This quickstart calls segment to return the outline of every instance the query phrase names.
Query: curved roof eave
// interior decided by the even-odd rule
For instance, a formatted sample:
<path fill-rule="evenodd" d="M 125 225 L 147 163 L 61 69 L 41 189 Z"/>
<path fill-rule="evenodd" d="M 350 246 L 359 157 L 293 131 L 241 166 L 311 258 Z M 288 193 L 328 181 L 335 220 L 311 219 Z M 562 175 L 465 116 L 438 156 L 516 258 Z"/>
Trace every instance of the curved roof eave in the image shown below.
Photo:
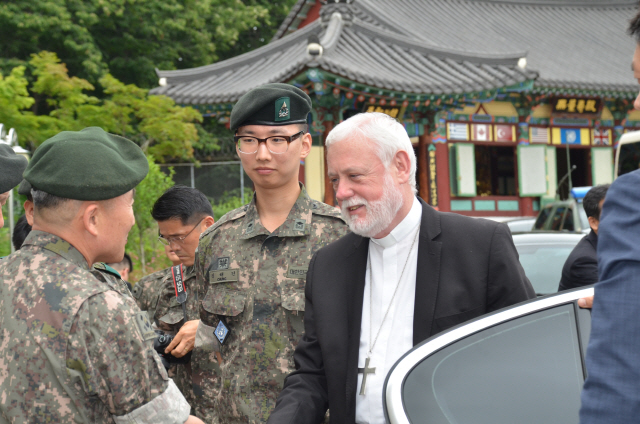
<path fill-rule="evenodd" d="M 226 60 L 209 65 L 199 67 L 180 70 L 155 70 L 159 78 L 166 78 L 168 84 L 179 82 L 184 82 L 202 79 L 214 74 L 219 73 L 232 68 L 236 68 L 255 61 L 272 53 L 286 49 L 304 40 L 305 44 L 309 35 L 320 30 L 321 25 L 319 21 L 316 21 L 306 27 L 273 42 L 254 50 Z"/>

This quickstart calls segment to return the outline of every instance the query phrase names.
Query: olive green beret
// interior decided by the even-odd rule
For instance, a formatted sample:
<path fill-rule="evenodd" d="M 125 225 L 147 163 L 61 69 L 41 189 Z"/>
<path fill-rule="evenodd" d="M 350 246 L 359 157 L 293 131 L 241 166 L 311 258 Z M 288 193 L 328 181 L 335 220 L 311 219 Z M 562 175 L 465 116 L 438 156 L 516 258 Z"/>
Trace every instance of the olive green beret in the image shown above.
<path fill-rule="evenodd" d="M 8 145 L 0 142 L 0 193 L 4 193 L 14 188 L 20 181 L 22 179 L 22 175 L 27 165 L 27 159 L 24 157 L 16 154 L 12 148 Z"/>
<path fill-rule="evenodd" d="M 36 150 L 24 174 L 24 178 L 34 188 L 59 197 L 80 200 L 104 200 L 117 197 L 132 189 L 145 178 L 148 172 L 148 162 L 142 150 L 133 142 L 125 138 L 108 133 L 97 127 L 89 127 L 77 132 L 68 131 L 62 132 L 47 140 Z"/>
<path fill-rule="evenodd" d="M 24 179 L 23 179 L 20 183 L 18 187 L 18 193 L 21 195 L 25 195 L 25 196 L 29 195 L 32 187 L 31 186 L 29 182 Z"/>
<path fill-rule="evenodd" d="M 304 91 L 292 85 L 280 83 L 270 83 L 255 88 L 243 95 L 233 107 L 230 117 L 230 129 L 235 132 L 239 127 L 247 125 L 269 125 L 274 126 L 294 124 L 307 122 L 307 117 L 312 107 L 311 99 Z"/>

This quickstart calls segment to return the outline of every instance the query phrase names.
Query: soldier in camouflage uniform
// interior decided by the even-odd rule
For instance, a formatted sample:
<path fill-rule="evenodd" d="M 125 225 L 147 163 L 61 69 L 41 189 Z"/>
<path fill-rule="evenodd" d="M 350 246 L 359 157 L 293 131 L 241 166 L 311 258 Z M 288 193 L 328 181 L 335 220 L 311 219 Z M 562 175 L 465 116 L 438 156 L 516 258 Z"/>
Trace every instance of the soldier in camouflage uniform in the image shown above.
<path fill-rule="evenodd" d="M 346 234 L 347 229 L 337 209 L 309 198 L 303 186 L 298 183 L 299 162 L 309 154 L 311 138 L 307 131 L 306 119 L 311 107 L 311 100 L 303 91 L 287 84 L 268 84 L 249 92 L 238 101 L 231 114 L 231 128 L 237 133 L 238 152 L 245 170 L 254 183 L 255 195 L 250 204 L 228 213 L 201 236 L 196 262 L 196 291 L 200 300 L 200 319 L 191 361 L 196 397 L 196 415 L 208 423 L 265 423 L 287 376 L 294 369 L 293 352 L 303 332 L 304 303 L 304 286 L 308 264 L 315 251 Z M 214 336 L 214 328 L 218 334 L 224 334 L 223 325 L 229 330 L 223 344 Z"/>
<path fill-rule="evenodd" d="M 145 314 L 140 312 L 122 280 L 106 268 L 92 270 L 88 264 L 100 262 L 112 262 L 123 256 L 127 233 L 133 224 L 133 189 L 148 173 L 148 163 L 141 150 L 129 140 L 108 134 L 98 128 L 89 128 L 79 132 L 63 132 L 44 142 L 35 153 L 24 174 L 25 179 L 31 183 L 34 203 L 33 230 L 27 237 L 21 250 L 0 261 L 0 321 L 3 327 L 0 342 L 0 423 L 18 422 L 37 423 L 108 423 L 196 423 L 201 421 L 189 415 L 189 406 L 173 382 L 168 377 L 152 345 L 155 335 Z"/>
<path fill-rule="evenodd" d="M 139 307 L 143 311 L 148 311 L 150 318 L 153 322 L 153 318 L 160 294 L 162 285 L 161 284 L 162 280 L 168 277 L 171 268 L 167 268 L 145 276 L 135 283 L 132 290 L 133 295 Z M 169 245 L 164 245 L 165 253 L 174 266 L 180 264 L 181 262 Z"/>
<path fill-rule="evenodd" d="M 188 322 L 199 319 L 197 295 L 190 290 L 195 284 L 195 275 L 194 262 L 200 234 L 214 224 L 213 211 L 210 203 L 206 196 L 197 189 L 177 185 L 168 189 L 155 203 L 151 212 L 152 216 L 158 223 L 161 242 L 175 253 L 183 266 L 183 282 L 187 292 L 186 313 Z M 155 298 L 147 310 L 150 317 L 160 330 L 175 335 L 185 322 L 185 314 L 177 299 L 171 267 L 145 277 L 136 284 L 133 295 L 138 297 L 137 302 L 141 304 L 141 299 Z M 192 388 L 191 365 L 187 364 L 172 364 L 169 370 L 169 374 L 192 407 L 196 404 Z M 174 356 L 182 357 L 192 349 L 193 345 L 188 345 L 186 341 L 175 349 Z M 141 282 L 146 284 L 140 291 L 136 290 Z M 197 327 L 197 323 L 192 330 L 194 336 Z"/>
<path fill-rule="evenodd" d="M 1 208 L 9 199 L 10 192 L 15 186 L 19 184 L 22 178 L 22 174 L 27 165 L 27 159 L 16 154 L 10 146 L 0 143 L 0 228 L 2 228 L 4 224 Z"/>

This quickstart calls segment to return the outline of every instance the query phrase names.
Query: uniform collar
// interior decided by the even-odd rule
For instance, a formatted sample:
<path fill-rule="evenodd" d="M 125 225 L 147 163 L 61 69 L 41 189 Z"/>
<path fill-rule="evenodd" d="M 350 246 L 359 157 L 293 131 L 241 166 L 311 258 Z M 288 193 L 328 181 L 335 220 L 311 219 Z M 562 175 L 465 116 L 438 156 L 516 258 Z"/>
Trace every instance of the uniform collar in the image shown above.
<path fill-rule="evenodd" d="M 36 230 L 32 230 L 27 236 L 22 246 L 33 245 L 48 250 L 61 256 L 67 260 L 86 270 L 90 270 L 90 269 L 84 256 L 74 247 L 69 243 L 56 235 L 41 231 Z"/>
<path fill-rule="evenodd" d="M 303 184 L 299 183 L 301 190 L 299 196 L 290 211 L 284 223 L 271 233 L 261 224 L 256 205 L 256 198 L 255 193 L 251 203 L 247 207 L 243 223 L 243 230 L 240 239 L 248 239 L 260 235 L 283 237 L 295 237 L 308 235 L 310 230 L 310 225 L 312 221 L 312 210 L 318 207 L 308 195 Z"/>

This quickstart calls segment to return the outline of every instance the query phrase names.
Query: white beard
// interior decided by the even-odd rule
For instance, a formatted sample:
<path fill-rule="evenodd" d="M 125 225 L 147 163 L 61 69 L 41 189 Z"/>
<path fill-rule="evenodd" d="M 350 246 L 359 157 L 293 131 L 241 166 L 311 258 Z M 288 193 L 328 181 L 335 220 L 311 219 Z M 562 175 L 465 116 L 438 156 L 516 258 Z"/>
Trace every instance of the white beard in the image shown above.
<path fill-rule="evenodd" d="M 362 236 L 371 238 L 385 230 L 391 223 L 403 205 L 403 198 L 401 192 L 394 187 L 392 177 L 387 173 L 384 180 L 383 193 L 382 197 L 378 200 L 369 202 L 360 196 L 354 196 L 342 202 L 341 213 L 343 218 L 349 226 L 350 230 L 354 233 Z M 357 205 L 363 205 L 366 210 L 366 214 L 364 218 L 350 216 L 348 208 Z"/>

